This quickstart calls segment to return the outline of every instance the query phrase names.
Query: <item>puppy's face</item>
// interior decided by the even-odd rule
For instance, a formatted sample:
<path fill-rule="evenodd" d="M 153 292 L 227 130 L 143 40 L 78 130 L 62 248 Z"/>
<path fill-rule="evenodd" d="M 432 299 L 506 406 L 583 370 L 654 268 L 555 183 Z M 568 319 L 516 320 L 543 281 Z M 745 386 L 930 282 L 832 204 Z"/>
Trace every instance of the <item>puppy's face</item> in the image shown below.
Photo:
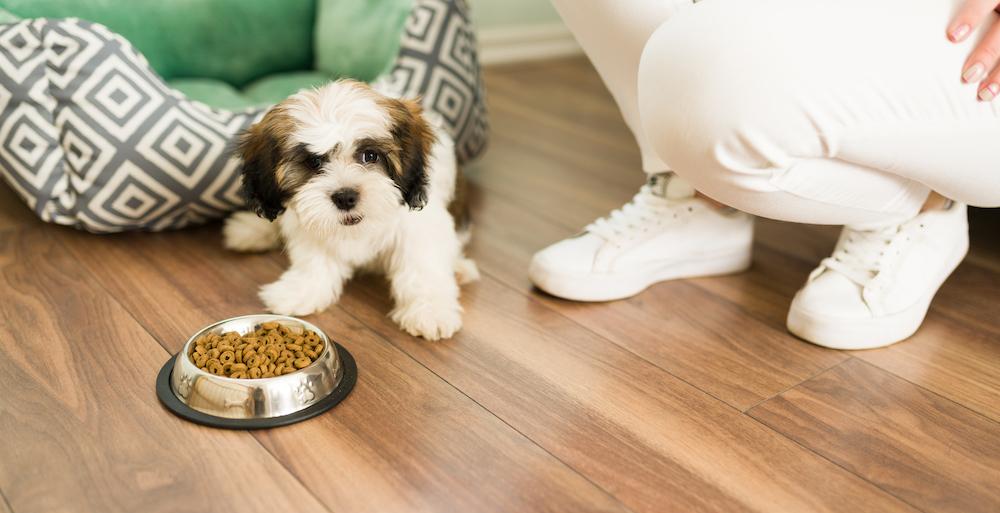
<path fill-rule="evenodd" d="M 242 135 L 238 151 L 243 163 L 243 192 L 249 208 L 272 221 L 287 208 L 294 210 L 306 227 L 324 232 L 384 221 L 403 208 L 420 209 L 427 201 L 427 162 L 434 140 L 433 132 L 422 116 L 419 104 L 413 101 L 387 98 L 361 82 L 341 80 L 315 90 L 300 92 L 272 108 L 261 120 Z"/>

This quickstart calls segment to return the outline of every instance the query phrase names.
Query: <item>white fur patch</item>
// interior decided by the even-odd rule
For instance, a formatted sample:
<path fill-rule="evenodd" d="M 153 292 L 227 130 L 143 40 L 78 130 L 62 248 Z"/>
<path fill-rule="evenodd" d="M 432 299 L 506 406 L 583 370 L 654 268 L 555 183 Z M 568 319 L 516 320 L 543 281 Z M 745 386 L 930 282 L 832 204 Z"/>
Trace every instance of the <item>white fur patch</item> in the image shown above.
<path fill-rule="evenodd" d="M 372 91 L 359 86 L 353 82 L 337 81 L 317 89 L 302 91 L 291 97 L 287 105 L 287 113 L 296 121 L 298 128 L 292 135 L 292 140 L 301 144 L 305 144 L 310 151 L 320 154 L 328 152 L 339 143 L 347 147 L 350 142 L 366 137 L 385 137 L 389 135 L 390 119 L 388 115 L 375 101 L 376 97 Z"/>
<path fill-rule="evenodd" d="M 243 211 L 235 213 L 225 220 L 223 230 L 223 245 L 228 249 L 239 252 L 262 252 L 279 248 L 281 244 L 279 223 L 273 223 L 250 212 Z"/>

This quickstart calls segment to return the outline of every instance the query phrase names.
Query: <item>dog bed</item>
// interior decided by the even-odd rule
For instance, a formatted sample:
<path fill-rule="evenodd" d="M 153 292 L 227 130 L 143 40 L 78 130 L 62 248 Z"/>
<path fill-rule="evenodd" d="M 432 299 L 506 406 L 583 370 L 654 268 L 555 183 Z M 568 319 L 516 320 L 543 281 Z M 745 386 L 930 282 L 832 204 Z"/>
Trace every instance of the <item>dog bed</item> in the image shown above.
<path fill-rule="evenodd" d="M 268 105 L 239 108 L 244 98 L 232 98 L 232 109 L 213 107 L 193 99 L 205 85 L 197 80 L 165 82 L 133 44 L 103 25 L 77 19 L 33 18 L 14 21 L 0 16 L 0 47 L 0 174 L 42 220 L 95 232 L 174 229 L 208 221 L 240 208 L 238 163 L 232 156 L 233 138 L 267 111 Z M 465 3 L 460 0 L 415 0 L 405 21 L 396 59 L 390 70 L 375 80 L 380 88 L 405 96 L 422 96 L 425 108 L 438 116 L 455 142 L 459 160 L 468 160 L 483 151 L 487 133 L 484 101 L 473 35 Z M 320 72 L 259 85 L 260 99 L 304 80 L 320 83 L 334 77 Z"/>

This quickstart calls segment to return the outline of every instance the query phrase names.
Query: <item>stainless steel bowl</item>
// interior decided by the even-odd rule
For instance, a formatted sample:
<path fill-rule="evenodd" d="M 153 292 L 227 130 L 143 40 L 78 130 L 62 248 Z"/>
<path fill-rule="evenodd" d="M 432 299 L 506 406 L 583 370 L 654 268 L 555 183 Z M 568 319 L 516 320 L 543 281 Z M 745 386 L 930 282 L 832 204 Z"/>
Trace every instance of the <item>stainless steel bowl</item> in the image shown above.
<path fill-rule="evenodd" d="M 170 388 L 174 396 L 187 407 L 212 417 L 227 419 L 271 419 L 290 416 L 315 406 L 333 393 L 344 382 L 345 366 L 341 356 L 342 350 L 318 327 L 301 319 L 277 315 L 262 314 L 230 318 L 208 326 L 194 334 L 174 358 L 170 379 Z M 264 322 L 276 322 L 291 327 L 312 330 L 322 338 L 324 347 L 317 360 L 307 367 L 291 373 L 269 378 L 238 379 L 219 376 L 200 370 L 188 357 L 190 347 L 198 337 L 207 334 L 234 331 L 242 335 L 256 330 Z M 222 427 L 242 427 L 237 424 Z M 248 427 L 267 427 L 265 424 Z"/>

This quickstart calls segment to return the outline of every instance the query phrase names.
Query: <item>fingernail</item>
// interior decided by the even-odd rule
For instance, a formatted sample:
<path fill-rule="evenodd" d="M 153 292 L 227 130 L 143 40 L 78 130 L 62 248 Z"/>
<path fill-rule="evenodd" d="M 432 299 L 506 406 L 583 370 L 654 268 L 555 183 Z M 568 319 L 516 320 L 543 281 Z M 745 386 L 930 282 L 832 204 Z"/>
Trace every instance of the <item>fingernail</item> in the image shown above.
<path fill-rule="evenodd" d="M 980 90 L 978 94 L 979 99 L 983 101 L 989 102 L 994 100 L 1000 93 L 1000 84 L 991 83 Z"/>
<path fill-rule="evenodd" d="M 981 63 L 976 63 L 968 68 L 963 72 L 962 78 L 964 82 L 969 83 L 976 82 L 980 80 L 985 72 L 985 66 Z"/>
<path fill-rule="evenodd" d="M 959 42 L 967 36 L 970 30 L 969 25 L 963 24 L 959 26 L 954 28 L 950 33 L 951 40 L 955 42 Z"/>

